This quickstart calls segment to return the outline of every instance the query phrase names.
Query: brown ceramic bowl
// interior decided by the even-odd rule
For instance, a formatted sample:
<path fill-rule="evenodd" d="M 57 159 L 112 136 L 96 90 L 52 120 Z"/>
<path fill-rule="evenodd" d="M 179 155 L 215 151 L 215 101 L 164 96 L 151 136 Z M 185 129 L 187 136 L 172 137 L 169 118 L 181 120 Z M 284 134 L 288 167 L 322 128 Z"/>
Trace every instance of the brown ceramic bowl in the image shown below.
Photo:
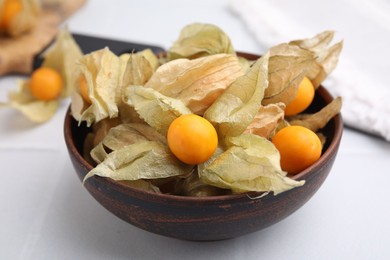
<path fill-rule="evenodd" d="M 159 194 L 140 190 L 126 186 L 111 179 L 97 176 L 92 177 L 85 183 L 85 187 L 94 198 L 109 211 L 130 224 L 151 232 L 165 236 L 188 240 L 204 241 L 217 240 L 232 238 L 260 230 L 276 223 L 287 217 L 301 207 L 315 194 L 327 177 L 332 167 L 341 141 L 343 126 L 341 115 L 336 115 L 323 130 L 327 140 L 322 157 L 314 164 L 292 178 L 306 181 L 305 185 L 285 192 L 275 196 L 271 194 L 260 198 L 252 199 L 246 194 L 216 196 L 199 198 Z M 83 141 L 89 129 L 83 125 L 81 127 L 71 116 L 69 111 L 65 115 L 64 131 L 65 139 L 71 161 L 78 176 L 82 181 L 87 172 L 93 168 L 82 156 Z M 333 100 L 332 96 L 322 85 L 316 92 L 316 96 L 310 109 L 317 110 Z M 254 58 L 257 56 L 243 54 L 243 56 Z M 259 194 L 253 193 L 251 198 Z"/>

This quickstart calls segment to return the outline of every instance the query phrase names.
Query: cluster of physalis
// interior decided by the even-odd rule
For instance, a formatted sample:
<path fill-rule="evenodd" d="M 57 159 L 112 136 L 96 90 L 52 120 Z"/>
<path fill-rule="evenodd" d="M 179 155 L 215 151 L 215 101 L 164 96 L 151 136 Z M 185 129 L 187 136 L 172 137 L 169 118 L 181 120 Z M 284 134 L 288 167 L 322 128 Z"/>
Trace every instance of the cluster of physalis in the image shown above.
<path fill-rule="evenodd" d="M 326 31 L 308 39 L 292 41 L 274 46 L 262 56 L 251 59 L 252 56 L 240 55 L 234 50 L 230 39 L 218 26 L 194 23 L 183 28 L 178 38 L 165 54 L 156 54 L 148 50 L 118 56 L 111 52 L 109 47 L 83 55 L 67 31 L 61 34 L 56 47 L 47 53 L 43 67 L 52 68 L 59 72 L 64 82 L 61 94 L 51 101 L 43 100 L 34 94 L 33 77 L 11 99 L 15 107 L 33 106 L 42 108 L 71 93 L 71 112 L 74 119 L 90 130 L 84 142 L 84 158 L 94 166 L 83 181 L 95 175 L 111 178 L 130 186 L 155 192 L 191 196 L 207 196 L 254 191 L 279 193 L 304 184 L 304 180 L 295 180 L 291 177 L 319 159 L 326 138 L 320 131 L 340 110 L 341 102 L 340 97 L 317 111 L 307 110 L 314 98 L 316 89 L 335 67 L 342 48 L 342 42 L 330 46 L 334 32 Z M 18 95 L 29 95 L 29 102 L 22 102 Z M 63 46 L 72 46 L 72 50 L 63 50 Z"/>

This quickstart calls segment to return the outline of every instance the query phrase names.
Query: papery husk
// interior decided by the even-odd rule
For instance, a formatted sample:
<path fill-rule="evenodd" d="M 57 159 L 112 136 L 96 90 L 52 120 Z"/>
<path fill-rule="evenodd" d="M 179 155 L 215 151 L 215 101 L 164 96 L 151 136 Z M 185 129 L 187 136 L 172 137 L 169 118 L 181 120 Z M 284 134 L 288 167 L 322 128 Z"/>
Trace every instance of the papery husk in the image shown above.
<path fill-rule="evenodd" d="M 159 179 L 188 174 L 192 171 L 193 166 L 188 165 L 181 162 L 172 154 L 167 146 L 157 141 L 141 141 L 136 143 L 125 146 L 108 154 L 102 163 L 99 164 L 86 175 L 83 181 L 84 182 L 89 178 L 95 175 L 106 177 L 116 180 L 128 180 L 151 179 Z"/>
<path fill-rule="evenodd" d="M 180 116 L 184 114 L 191 114 L 192 112 L 187 108 L 183 102 L 177 99 L 168 97 L 153 89 L 140 86 L 131 86 L 126 89 L 126 102 L 130 105 L 134 107 L 136 111 L 142 119 L 164 136 L 167 136 L 168 129 L 173 120 Z"/>
<path fill-rule="evenodd" d="M 181 100 L 192 112 L 199 115 L 203 115 L 204 111 L 210 106 L 233 81 L 244 74 L 244 72 L 237 56 L 230 54 L 217 54 L 192 60 L 184 59 L 178 59 L 161 65 L 145 85 L 145 87 L 154 89 L 167 96 Z"/>
<path fill-rule="evenodd" d="M 107 156 L 110 152 L 118 150 L 128 145 L 134 144 L 138 142 L 145 141 L 157 141 L 166 144 L 166 139 L 150 126 L 145 124 L 118 124 L 118 125 L 111 127 L 105 136 L 101 140 L 90 152 L 91 156 L 96 163 L 101 163 Z"/>
<path fill-rule="evenodd" d="M 201 171 L 199 171 L 200 179 L 205 183 L 224 189 L 231 189 L 234 193 L 239 193 L 251 191 L 264 192 L 271 192 L 275 195 L 280 193 L 303 185 L 305 181 L 296 181 L 288 177 L 286 172 L 282 171 L 280 167 L 280 156 L 278 151 L 272 143 L 266 139 L 262 137 L 250 134 L 244 134 L 237 137 L 229 138 L 230 144 L 227 150 L 218 156 Z"/>
<path fill-rule="evenodd" d="M 72 116 L 80 123 L 84 120 L 90 127 L 94 122 L 98 122 L 105 118 L 113 118 L 118 116 L 117 95 L 117 87 L 120 81 L 121 69 L 122 64 L 120 58 L 113 53 L 107 48 L 107 47 L 83 56 L 78 62 L 79 66 L 74 75 L 73 83 L 76 87 L 76 91 L 72 92 L 72 104 L 71 108 Z M 81 96 L 79 92 L 79 82 L 81 76 L 84 76 L 88 87 L 88 95 L 92 103 L 88 104 Z"/>
<path fill-rule="evenodd" d="M 326 47 L 332 39 L 333 35 L 325 33 L 309 41 L 301 40 L 275 46 L 269 52 L 259 59 L 252 61 L 237 57 L 232 49 L 230 41 L 218 41 L 219 32 L 213 33 L 207 37 L 216 42 L 217 47 L 208 49 L 214 43 L 206 42 L 200 44 L 200 48 L 193 47 L 207 32 L 200 24 L 191 26 L 197 30 L 184 29 L 178 40 L 168 52 L 169 59 L 152 58 L 152 62 L 143 54 L 126 54 L 118 67 L 119 77 L 115 95 L 115 101 L 121 116 L 118 120 L 131 123 L 121 124 L 112 128 L 90 153 L 98 165 L 88 173 L 84 180 L 96 175 L 126 182 L 131 186 L 149 191 L 188 196 L 212 196 L 224 194 L 250 192 L 261 192 L 277 194 L 304 185 L 305 181 L 297 181 L 292 179 L 281 169 L 279 152 L 269 139 L 280 129 L 291 124 L 309 124 L 309 129 L 316 129 L 321 141 L 326 142 L 319 131 L 336 114 L 338 98 L 328 106 L 315 114 L 285 119 L 283 109 L 295 96 L 298 86 L 304 76 L 313 77 L 314 81 L 319 81 L 332 70 L 341 48 L 338 44 L 330 48 Z M 220 140 L 218 148 L 209 160 L 194 167 L 181 162 L 172 154 L 167 145 L 166 135 L 171 122 L 181 115 L 195 113 L 202 115 L 215 126 Z M 78 104 L 79 108 L 86 109 L 85 104 Z M 230 52 L 234 54 L 220 54 L 220 52 Z"/>
<path fill-rule="evenodd" d="M 135 86 L 133 85 L 143 86 L 150 78 L 159 66 L 160 65 L 158 57 L 149 49 L 147 49 L 136 53 L 126 54 L 121 56 L 123 67 L 123 71 L 119 85 L 117 89 L 117 97 L 121 100 L 118 100 L 118 107 L 120 116 L 122 121 L 128 123 L 132 122 L 136 123 L 140 123 L 144 122 L 135 111 L 134 107 L 125 102 L 125 89 L 129 86 Z"/>
<path fill-rule="evenodd" d="M 178 39 L 176 40 L 168 51 L 167 56 L 168 60 L 172 60 L 181 58 L 185 58 L 192 59 L 206 56 L 210 55 L 223 53 L 230 54 L 234 54 L 235 52 L 229 37 L 225 32 L 215 25 L 209 24 L 194 23 L 184 27 L 181 31 Z"/>
<path fill-rule="evenodd" d="M 241 135 L 254 119 L 261 105 L 264 94 L 264 92 L 268 85 L 268 65 L 269 53 L 267 53 L 256 61 L 256 62 L 246 74 L 236 79 L 212 105 L 208 109 L 203 116 L 212 123 L 216 129 L 218 136 L 223 144 L 228 137 Z"/>
<path fill-rule="evenodd" d="M 232 192 L 228 189 L 222 189 L 205 183 L 200 180 L 198 174 L 190 174 L 187 178 L 181 179 L 178 180 L 175 185 L 174 193 L 177 195 L 197 197 L 201 197 L 216 196 L 229 194 Z"/>
<path fill-rule="evenodd" d="M 242 69 L 245 72 L 243 73 L 247 73 L 250 69 L 252 65 L 257 61 L 255 60 L 249 60 L 243 57 L 239 56 L 238 57 L 238 58 L 240 62 Z"/>
<path fill-rule="evenodd" d="M 342 97 L 336 97 L 333 101 L 324 107 L 319 111 L 313 114 L 301 114 L 291 117 L 287 119 L 290 125 L 296 125 L 303 126 L 315 132 L 316 132 L 326 126 L 327 123 L 336 115 L 341 112 L 342 102 Z"/>
<path fill-rule="evenodd" d="M 145 49 L 145 50 L 135 53 L 128 54 L 129 56 L 126 63 L 123 78 L 121 85 L 125 86 L 132 85 L 144 85 L 149 80 L 160 64 L 157 56 L 149 49 Z"/>
<path fill-rule="evenodd" d="M 16 37 L 26 33 L 36 26 L 41 12 L 41 4 L 39 0 L 19 0 L 22 6 L 21 10 L 10 22 L 7 29 L 0 26 L 0 35 L 3 34 L 9 35 L 11 37 Z M 0 16 L 2 13 L 6 0 L 0 0 Z M 1 16 L 0 19 L 1 21 Z"/>
<path fill-rule="evenodd" d="M 45 52 L 42 67 L 48 67 L 54 69 L 61 74 L 62 78 L 64 82 L 64 87 L 61 93 L 61 97 L 63 98 L 67 97 L 74 91 L 73 74 L 76 67 L 76 61 L 81 58 L 83 54 L 79 46 L 73 37 L 70 33 L 67 28 L 61 30 L 58 34 L 54 43 L 52 47 Z"/>
<path fill-rule="evenodd" d="M 24 80 L 19 82 L 19 86 L 17 90 L 9 93 L 8 97 L 9 101 L 3 104 L 4 107 L 10 107 L 15 109 L 19 111 L 31 121 L 37 123 L 42 123 L 46 122 L 52 118 L 55 114 L 59 105 L 59 100 L 45 101 L 38 100 L 30 94 L 29 81 Z"/>
<path fill-rule="evenodd" d="M 298 46 L 301 48 L 306 49 L 311 51 L 315 54 L 316 58 L 316 66 L 309 70 L 306 76 L 312 81 L 314 87 L 317 89 L 320 85 L 334 69 L 338 62 L 339 56 L 342 50 L 343 46 L 343 42 L 341 41 L 331 46 L 329 46 L 333 39 L 334 35 L 334 31 L 324 31 L 314 36 L 314 37 L 301 40 L 295 40 L 290 42 L 289 44 Z"/>
<path fill-rule="evenodd" d="M 300 47 L 286 44 L 281 44 L 270 48 L 269 69 L 269 85 L 265 92 L 262 104 L 265 105 L 282 102 L 287 105 L 293 100 L 297 92 L 299 84 L 307 73 L 314 65 L 314 54 L 310 51 L 299 48 Z"/>
<path fill-rule="evenodd" d="M 117 150 L 125 146 L 139 142 L 143 140 L 148 141 L 157 141 L 163 144 L 167 144 L 166 138 L 157 132 L 155 129 L 148 125 L 144 124 L 139 124 L 131 123 L 129 124 L 121 124 L 114 127 L 110 129 L 108 133 L 102 141 L 105 146 L 109 149 L 113 151 Z"/>
<path fill-rule="evenodd" d="M 111 128 L 104 138 L 91 152 L 91 156 L 98 165 L 84 177 L 84 181 L 95 175 L 111 178 L 115 180 L 134 181 L 145 179 L 162 179 L 187 174 L 193 172 L 193 166 L 187 165 L 179 161 L 170 151 L 167 145 L 166 138 L 158 133 L 157 131 L 148 125 L 142 124 L 121 124 Z M 153 189 L 157 186 L 153 183 L 147 184 L 142 181 L 137 182 L 126 183 L 135 186 L 141 185 L 144 189 L 146 184 L 146 186 Z"/>
<path fill-rule="evenodd" d="M 247 127 L 244 133 L 253 134 L 264 137 L 268 139 L 273 136 L 276 130 L 280 123 L 284 118 L 284 110 L 285 106 L 284 103 L 279 103 L 275 104 L 270 104 L 266 106 L 261 106 L 259 110 L 251 124 Z"/>

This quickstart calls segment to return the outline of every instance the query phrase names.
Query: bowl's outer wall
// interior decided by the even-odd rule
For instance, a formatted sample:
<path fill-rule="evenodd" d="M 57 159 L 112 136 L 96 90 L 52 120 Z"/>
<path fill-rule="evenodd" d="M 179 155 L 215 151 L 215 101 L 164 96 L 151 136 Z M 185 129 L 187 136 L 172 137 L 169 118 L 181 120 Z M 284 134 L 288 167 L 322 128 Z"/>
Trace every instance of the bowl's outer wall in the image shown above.
<path fill-rule="evenodd" d="M 294 212 L 309 200 L 322 184 L 327 176 L 334 158 L 316 174 L 306 181 L 304 188 L 297 188 L 283 193 L 276 196 L 270 195 L 260 198 L 241 197 L 211 201 L 198 201 L 190 200 L 184 202 L 180 200 L 161 198 L 145 193 L 139 193 L 119 187 L 112 187 L 112 184 L 99 177 L 91 179 L 85 185 L 90 194 L 102 205 L 111 212 L 125 221 L 145 230 L 161 235 L 188 240 L 218 240 L 236 237 L 260 230 L 280 221 Z M 79 177 L 85 176 L 82 169 L 75 164 L 79 171 Z"/>
<path fill-rule="evenodd" d="M 270 194 L 260 198 L 253 198 L 260 194 L 220 196 L 205 198 L 197 198 L 156 194 L 127 187 L 110 179 L 97 176 L 88 179 L 84 185 L 89 192 L 98 202 L 115 215 L 127 222 L 145 230 L 161 235 L 188 240 L 218 240 L 232 238 L 263 229 L 285 218 L 294 212 L 308 201 L 320 187 L 328 175 L 336 157 L 342 134 L 342 121 L 341 116 L 337 115 L 324 130 L 328 139 L 332 141 L 327 145 L 323 160 L 306 171 L 314 171 L 307 175 L 303 173 L 302 177 L 305 181 L 305 185 L 277 195 Z M 66 143 L 72 163 L 81 181 L 91 168 L 80 155 L 84 138 L 87 131 L 85 126 L 78 126 L 68 110 L 65 120 L 64 131 Z M 329 102 L 332 98 L 326 90 L 321 87 L 320 94 L 323 102 Z"/>

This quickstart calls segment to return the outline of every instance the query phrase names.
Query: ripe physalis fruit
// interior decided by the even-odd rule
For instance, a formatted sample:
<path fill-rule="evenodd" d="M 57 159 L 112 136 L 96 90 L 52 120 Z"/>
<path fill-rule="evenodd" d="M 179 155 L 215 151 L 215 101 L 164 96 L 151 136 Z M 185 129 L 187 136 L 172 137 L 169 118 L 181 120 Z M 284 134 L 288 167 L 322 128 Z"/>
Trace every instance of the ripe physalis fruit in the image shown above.
<path fill-rule="evenodd" d="M 304 127 L 300 126 L 287 126 L 276 133 L 272 140 L 273 143 L 279 151 L 281 159 L 281 165 L 282 169 L 290 174 L 297 174 L 311 165 L 319 159 L 321 155 L 322 151 L 322 145 L 320 140 L 316 134 L 312 131 Z"/>
<path fill-rule="evenodd" d="M 84 75 L 81 75 L 79 81 L 79 86 L 80 94 L 86 103 L 91 104 L 92 102 L 89 96 L 88 91 L 88 86 Z"/>
<path fill-rule="evenodd" d="M 53 69 L 46 67 L 41 67 L 32 73 L 29 85 L 32 96 L 33 96 L 39 100 L 46 101 L 57 99 L 60 95 L 64 86 L 63 80 L 59 72 Z"/>
<path fill-rule="evenodd" d="M 5 0 L 0 15 L 0 28 L 4 30 L 7 30 L 15 16 L 19 14 L 22 10 L 22 5 L 20 0 Z"/>
<path fill-rule="evenodd" d="M 312 102 L 314 98 L 315 92 L 314 86 L 313 85 L 309 78 L 305 77 L 304 77 L 299 86 L 298 89 L 297 93 L 293 101 L 286 106 L 285 110 L 285 114 L 286 116 L 290 116 L 298 114 L 304 111 Z"/>
<path fill-rule="evenodd" d="M 218 137 L 215 129 L 211 123 L 203 117 L 193 114 L 186 114 L 177 118 L 170 124 L 167 136 L 169 148 L 176 157 L 183 162 L 189 164 L 198 164 L 207 161 L 214 153 L 218 145 Z"/>

